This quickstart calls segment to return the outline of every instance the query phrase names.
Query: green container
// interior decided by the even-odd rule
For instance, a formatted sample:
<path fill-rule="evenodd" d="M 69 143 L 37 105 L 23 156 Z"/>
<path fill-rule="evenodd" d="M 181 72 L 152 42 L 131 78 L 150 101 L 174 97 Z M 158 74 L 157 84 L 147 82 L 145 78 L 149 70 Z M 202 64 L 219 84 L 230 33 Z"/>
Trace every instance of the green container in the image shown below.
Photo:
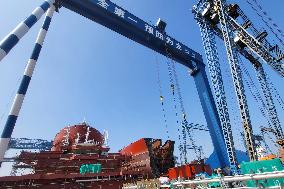
<path fill-rule="evenodd" d="M 241 165 L 241 173 L 244 174 L 251 174 L 268 172 L 281 171 L 283 170 L 283 167 L 280 159 L 273 159 L 271 160 L 266 160 L 250 162 L 242 162 Z M 283 178 L 280 178 L 276 179 L 269 179 L 254 181 L 247 181 L 247 186 L 250 187 L 257 187 L 261 186 L 266 187 L 270 187 L 275 186 L 284 185 L 284 180 Z"/>
<path fill-rule="evenodd" d="M 101 164 L 82 164 L 80 168 L 80 174 L 93 173 L 101 173 L 102 167 L 101 169 Z"/>

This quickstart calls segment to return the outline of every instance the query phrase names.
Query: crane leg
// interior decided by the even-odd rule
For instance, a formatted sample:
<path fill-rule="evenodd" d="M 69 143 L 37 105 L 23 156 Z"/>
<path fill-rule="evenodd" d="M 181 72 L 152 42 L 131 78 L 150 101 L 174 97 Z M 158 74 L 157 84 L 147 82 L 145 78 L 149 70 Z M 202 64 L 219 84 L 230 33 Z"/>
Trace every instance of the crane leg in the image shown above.
<path fill-rule="evenodd" d="M 193 75 L 195 83 L 198 93 L 199 97 L 207 123 L 212 142 L 220 164 L 220 167 L 224 168 L 230 166 L 230 164 L 227 157 L 228 157 L 226 146 L 224 139 L 223 133 L 221 127 L 220 120 L 214 100 L 210 87 L 207 76 L 206 77 L 205 65 L 199 65 L 198 68 L 199 71 Z"/>
<path fill-rule="evenodd" d="M 50 6 L 52 6 L 55 1 L 56 0 L 45 0 L 44 3 L 35 9 L 34 10 L 30 16 L 28 17 L 22 22 L 9 34 L 0 42 L 0 62 L 10 51 L 19 41 L 30 29 L 41 17 L 47 10 Z"/>
<path fill-rule="evenodd" d="M 237 162 L 232 133 L 228 108 L 223 81 L 221 72 L 221 68 L 219 60 L 217 48 L 215 40 L 215 36 L 212 30 L 205 20 L 200 17 L 196 13 L 196 19 L 200 28 L 202 38 L 208 65 L 209 73 L 211 78 L 213 90 L 215 95 L 215 98 L 220 119 L 222 131 L 223 133 L 229 160 L 231 171 L 235 175 L 237 167 L 236 168 Z"/>
<path fill-rule="evenodd" d="M 217 12 L 218 12 L 222 32 L 227 53 L 228 59 L 231 69 L 234 87 L 235 87 L 236 95 L 238 100 L 241 117 L 244 130 L 244 134 L 246 143 L 247 150 L 250 160 L 253 161 L 257 160 L 257 156 L 256 152 L 254 139 L 253 137 L 253 133 L 250 116 L 244 87 L 242 79 L 242 76 L 238 60 L 238 54 L 237 54 L 235 45 L 233 39 L 233 32 L 231 28 L 228 24 L 228 16 L 225 12 L 225 1 L 223 0 L 214 0 L 214 3 L 218 10 Z"/>
<path fill-rule="evenodd" d="M 42 27 L 39 32 L 36 41 L 32 54 L 26 66 L 23 78 L 20 85 L 17 93 L 15 97 L 8 117 L 1 136 L 0 141 L 0 163 L 4 160 L 4 156 L 9 144 L 11 137 L 13 131 L 24 99 L 26 93 L 36 64 L 43 44 L 45 37 L 51 21 L 51 19 L 56 8 L 52 5 L 48 10 L 43 24 Z"/>

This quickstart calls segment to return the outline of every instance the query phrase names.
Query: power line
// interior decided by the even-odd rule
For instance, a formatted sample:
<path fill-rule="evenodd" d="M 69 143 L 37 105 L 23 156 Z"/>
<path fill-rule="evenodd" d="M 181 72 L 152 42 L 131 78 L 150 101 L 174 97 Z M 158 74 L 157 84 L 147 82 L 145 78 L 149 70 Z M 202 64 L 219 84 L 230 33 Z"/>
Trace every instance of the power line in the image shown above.
<path fill-rule="evenodd" d="M 271 122 L 270 118 L 268 118 L 266 113 L 264 112 L 267 112 L 267 107 L 264 102 L 259 91 L 256 86 L 250 74 L 246 68 L 241 58 L 240 59 L 241 68 L 243 72 L 243 74 L 244 72 L 248 79 L 248 81 L 245 76 L 244 79 L 246 83 L 251 94 L 256 102 L 259 109 L 262 114 L 266 119 L 269 126 L 270 128 L 271 126 Z"/>

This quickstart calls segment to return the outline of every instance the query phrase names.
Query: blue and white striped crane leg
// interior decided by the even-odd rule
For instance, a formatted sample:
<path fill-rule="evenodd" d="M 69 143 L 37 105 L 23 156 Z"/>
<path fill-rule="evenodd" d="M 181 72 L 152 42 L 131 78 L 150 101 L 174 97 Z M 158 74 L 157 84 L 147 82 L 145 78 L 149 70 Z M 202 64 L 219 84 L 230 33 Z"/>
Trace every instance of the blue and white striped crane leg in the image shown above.
<path fill-rule="evenodd" d="M 55 9 L 54 5 L 51 5 L 51 6 L 48 10 L 41 29 L 40 30 L 38 34 L 34 48 L 31 56 L 26 66 L 23 78 L 19 87 L 18 91 L 16 95 L 8 117 L 3 131 L 0 140 L 0 163 L 4 160 L 4 156 L 6 151 L 8 148 L 9 142 L 19 114 L 21 108 L 23 103 L 24 99 L 26 93 L 36 64 L 43 44 L 45 37 L 51 21 L 51 19 L 55 10 Z"/>
<path fill-rule="evenodd" d="M 30 29 L 41 17 L 47 10 L 50 6 L 52 6 L 55 1 L 56 0 L 45 0 L 44 3 L 35 9 L 34 10 L 30 16 L 28 17 L 22 22 L 9 34 L 0 42 L 0 62 L 10 51 L 19 41 Z"/>

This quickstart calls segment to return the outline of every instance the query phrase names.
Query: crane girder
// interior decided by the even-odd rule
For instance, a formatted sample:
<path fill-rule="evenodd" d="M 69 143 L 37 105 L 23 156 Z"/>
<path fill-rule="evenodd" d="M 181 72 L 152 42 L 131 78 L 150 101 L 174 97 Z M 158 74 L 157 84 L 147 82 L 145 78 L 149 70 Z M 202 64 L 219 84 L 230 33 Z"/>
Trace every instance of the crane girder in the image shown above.
<path fill-rule="evenodd" d="M 170 54 L 173 59 L 191 69 L 192 70 L 196 69 L 196 63 L 202 63 L 202 56 L 198 53 L 193 50 L 165 33 L 165 31 L 161 31 L 159 28 L 148 23 L 137 17 L 121 7 L 108 0 L 61 0 L 59 5 L 69 9 L 106 27 L 122 35 L 147 47 L 153 50 L 166 56 Z"/>

